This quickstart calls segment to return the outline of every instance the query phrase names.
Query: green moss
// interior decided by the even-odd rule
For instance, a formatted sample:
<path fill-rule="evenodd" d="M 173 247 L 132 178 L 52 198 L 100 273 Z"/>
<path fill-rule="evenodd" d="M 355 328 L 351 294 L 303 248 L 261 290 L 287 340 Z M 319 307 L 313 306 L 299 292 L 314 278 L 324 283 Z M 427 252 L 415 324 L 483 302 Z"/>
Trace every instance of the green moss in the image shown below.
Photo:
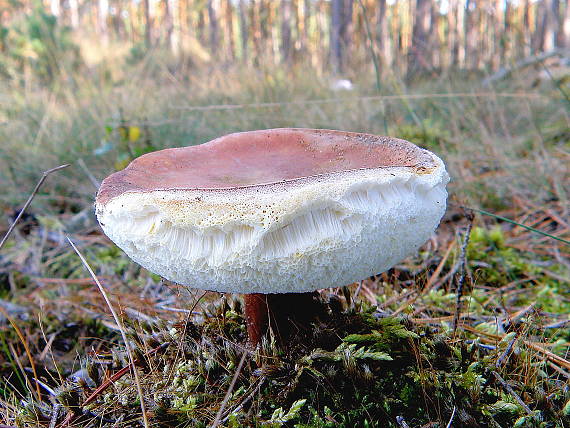
<path fill-rule="evenodd" d="M 402 125 L 394 129 L 391 134 L 399 138 L 401 138 L 432 151 L 447 153 L 454 150 L 455 148 L 450 140 L 450 132 L 440 124 L 432 121 L 424 120 L 419 127 L 417 124 L 408 124 Z"/>
<path fill-rule="evenodd" d="M 466 257 L 470 264 L 475 267 L 475 273 L 477 276 L 477 282 L 481 284 L 499 287 L 521 278 L 539 275 L 542 273 L 542 269 L 533 262 L 537 256 L 527 254 L 517 249 L 505 245 L 505 239 L 503 230 L 497 225 L 490 229 L 479 227 L 474 227 L 471 234 L 469 245 L 467 249 Z"/>
<path fill-rule="evenodd" d="M 269 341 L 248 357 L 226 406 L 224 426 L 261 425 L 265 426 L 332 427 L 375 426 L 398 427 L 397 418 L 402 418 L 409 426 L 417 426 L 436 421 L 447 421 L 455 407 L 458 426 L 473 424 L 510 426 L 526 416 L 524 410 L 489 374 L 494 369 L 495 353 L 458 341 L 449 341 L 445 335 L 435 335 L 430 328 L 414 326 L 404 318 L 380 317 L 370 307 L 354 312 L 330 313 L 328 318 L 319 320 L 319 326 L 292 340 L 283 351 Z M 141 370 L 141 379 L 152 422 L 164 426 L 206 426 L 210 425 L 228 389 L 241 356 L 243 332 L 232 324 L 244 321 L 238 306 L 210 318 L 192 334 L 182 339 L 178 331 L 171 328 L 168 336 L 173 343 L 163 354 L 154 356 L 147 365 L 155 369 Z M 131 376 L 124 376 L 89 406 L 91 411 L 111 419 L 120 414 L 138 412 L 137 396 Z M 556 412 L 563 413 L 564 401 L 560 399 L 555 405 L 540 410 L 541 418 L 553 417 Z M 331 340 L 326 331 L 334 329 L 337 338 Z M 513 387 L 523 394 L 514 382 Z"/>

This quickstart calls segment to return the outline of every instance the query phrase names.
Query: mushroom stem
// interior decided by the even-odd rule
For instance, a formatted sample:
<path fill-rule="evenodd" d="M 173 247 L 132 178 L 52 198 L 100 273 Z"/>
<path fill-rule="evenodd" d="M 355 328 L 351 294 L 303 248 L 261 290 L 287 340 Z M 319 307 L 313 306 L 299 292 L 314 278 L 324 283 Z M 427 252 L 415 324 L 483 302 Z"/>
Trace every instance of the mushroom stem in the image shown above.
<path fill-rule="evenodd" d="M 246 325 L 247 327 L 248 340 L 251 345 L 255 347 L 260 342 L 263 335 L 266 331 L 268 326 L 268 312 L 267 298 L 265 294 L 254 293 L 256 294 L 245 294 L 244 296 Z"/>
<path fill-rule="evenodd" d="M 282 343 L 298 330 L 300 326 L 305 324 L 323 313 L 324 309 L 319 299 L 319 293 L 315 291 L 307 293 L 267 294 L 244 294 L 246 320 L 249 345 L 256 347 L 270 326 L 277 337 L 278 341 Z"/>

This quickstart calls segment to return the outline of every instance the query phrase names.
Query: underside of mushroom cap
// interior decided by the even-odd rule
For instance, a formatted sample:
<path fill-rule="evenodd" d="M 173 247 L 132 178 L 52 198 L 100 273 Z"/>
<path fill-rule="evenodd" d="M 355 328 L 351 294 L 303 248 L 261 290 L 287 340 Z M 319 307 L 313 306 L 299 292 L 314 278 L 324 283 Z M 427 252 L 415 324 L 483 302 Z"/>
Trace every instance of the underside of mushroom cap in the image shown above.
<path fill-rule="evenodd" d="M 170 280 L 196 288 L 237 293 L 272 293 L 303 292 L 333 286 L 344 285 L 385 270 L 412 253 L 433 233 L 445 210 L 447 174 L 441 160 L 429 152 L 404 141 L 385 137 L 325 130 L 278 129 L 233 134 L 202 145 L 154 152 L 136 159 L 124 170 L 110 176 L 102 184 L 97 199 L 97 217 L 106 234 L 134 260 L 148 269 Z"/>

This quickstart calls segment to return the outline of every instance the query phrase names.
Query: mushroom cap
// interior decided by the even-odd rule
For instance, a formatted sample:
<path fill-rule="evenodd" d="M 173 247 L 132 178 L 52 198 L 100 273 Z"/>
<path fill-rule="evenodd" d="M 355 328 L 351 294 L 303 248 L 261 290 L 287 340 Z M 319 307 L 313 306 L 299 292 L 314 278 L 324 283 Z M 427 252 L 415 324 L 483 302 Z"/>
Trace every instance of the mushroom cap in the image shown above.
<path fill-rule="evenodd" d="M 296 129 L 272 129 L 231 134 L 201 145 L 157 151 L 137 158 L 126 168 L 106 178 L 99 189 L 96 204 L 97 217 L 105 233 L 136 262 L 151 271 L 177 283 L 207 290 L 238 293 L 273 293 L 306 292 L 328 287 L 344 285 L 384 271 L 416 251 L 433 233 L 445 211 L 447 193 L 445 187 L 449 179 L 443 163 L 437 156 L 406 141 L 387 137 L 328 130 Z"/>

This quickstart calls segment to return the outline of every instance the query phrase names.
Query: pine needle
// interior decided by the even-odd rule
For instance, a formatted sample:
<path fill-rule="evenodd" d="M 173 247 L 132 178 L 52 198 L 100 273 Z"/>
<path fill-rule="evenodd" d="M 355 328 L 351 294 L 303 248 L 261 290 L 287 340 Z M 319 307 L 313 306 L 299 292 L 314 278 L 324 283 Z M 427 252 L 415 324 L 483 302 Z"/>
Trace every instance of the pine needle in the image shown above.
<path fill-rule="evenodd" d="M 475 208 L 465 207 L 465 208 L 479 213 L 485 215 L 490 216 L 495 218 L 512 224 L 518 226 L 535 233 L 551 238 L 564 243 L 567 245 L 570 245 L 570 241 L 564 239 L 559 237 L 529 226 L 520 223 L 502 216 L 483 210 Z"/>

